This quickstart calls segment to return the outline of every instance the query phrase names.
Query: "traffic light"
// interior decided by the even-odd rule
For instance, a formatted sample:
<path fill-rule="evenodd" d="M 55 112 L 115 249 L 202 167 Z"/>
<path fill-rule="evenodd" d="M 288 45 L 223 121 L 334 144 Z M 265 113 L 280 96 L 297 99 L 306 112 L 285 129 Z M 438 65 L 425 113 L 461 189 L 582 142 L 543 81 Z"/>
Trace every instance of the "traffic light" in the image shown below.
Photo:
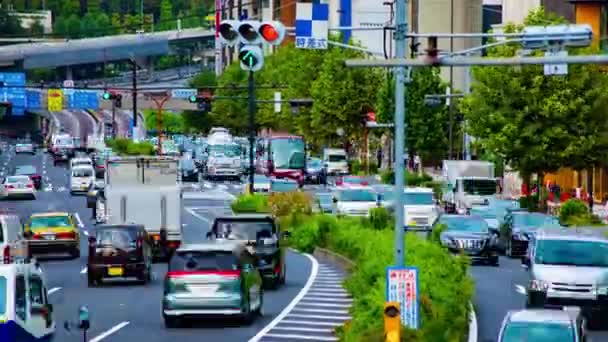
<path fill-rule="evenodd" d="M 254 21 L 246 21 L 226 20 L 221 22 L 219 29 L 219 34 L 222 42 L 229 46 L 234 46 L 239 42 L 248 45 L 255 45 L 263 43 L 274 45 L 279 45 L 284 39 L 286 35 L 286 30 L 283 24 L 277 21 L 268 21 L 264 22 Z"/>
<path fill-rule="evenodd" d="M 110 100 L 114 101 L 114 105 L 119 108 L 121 108 L 122 104 L 122 95 L 111 92 L 106 91 L 105 93 L 104 91 L 103 98 L 105 100 Z"/>
<path fill-rule="evenodd" d="M 262 50 L 259 46 L 253 45 L 244 45 L 240 50 L 239 54 L 239 58 L 241 69 L 248 71 L 253 71 L 253 72 L 261 70 L 264 64 L 264 55 Z"/>
<path fill-rule="evenodd" d="M 197 103 L 197 108 L 202 111 L 205 112 L 210 112 L 212 108 L 211 103 L 211 98 L 202 96 L 198 96 L 192 95 L 194 96 L 190 96 L 189 101 L 191 103 Z"/>
<path fill-rule="evenodd" d="M 385 340 L 389 342 L 400 342 L 401 322 L 401 317 L 400 304 L 397 302 L 386 302 L 383 314 L 384 318 L 385 334 Z"/>

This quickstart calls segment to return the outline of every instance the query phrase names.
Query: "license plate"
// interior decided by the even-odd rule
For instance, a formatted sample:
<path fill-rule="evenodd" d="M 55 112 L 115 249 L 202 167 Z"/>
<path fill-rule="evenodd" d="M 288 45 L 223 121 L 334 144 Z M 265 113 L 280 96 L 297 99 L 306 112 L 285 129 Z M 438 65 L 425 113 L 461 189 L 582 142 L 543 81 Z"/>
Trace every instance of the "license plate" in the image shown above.
<path fill-rule="evenodd" d="M 214 285 L 198 285 L 196 286 L 188 286 L 188 287 L 190 291 L 191 292 L 196 295 L 205 297 L 206 296 L 211 296 L 215 294 L 218 288 L 218 286 Z"/>
<path fill-rule="evenodd" d="M 121 267 L 109 267 L 108 270 L 108 275 L 111 276 L 122 276 L 123 274 L 123 268 Z"/>
<path fill-rule="evenodd" d="M 417 224 L 418 223 L 414 220 L 411 220 L 408 225 L 411 226 L 416 226 Z"/>
<path fill-rule="evenodd" d="M 46 234 L 42 236 L 45 238 L 43 239 L 48 240 L 55 240 L 56 238 L 55 234 Z"/>

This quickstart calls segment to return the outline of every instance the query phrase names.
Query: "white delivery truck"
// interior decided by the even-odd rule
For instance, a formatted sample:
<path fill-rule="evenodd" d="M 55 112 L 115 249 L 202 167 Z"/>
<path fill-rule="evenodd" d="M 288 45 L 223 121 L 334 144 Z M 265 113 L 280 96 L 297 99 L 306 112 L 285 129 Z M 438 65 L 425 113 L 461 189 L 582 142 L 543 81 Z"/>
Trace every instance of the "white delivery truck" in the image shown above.
<path fill-rule="evenodd" d="M 443 193 L 443 198 L 445 205 L 446 212 L 455 212 L 463 214 L 469 209 L 474 206 L 480 206 L 489 205 L 491 199 L 495 197 L 497 190 L 497 181 L 495 177 L 495 167 L 493 163 L 485 161 L 443 160 L 443 177 L 446 187 Z"/>
<path fill-rule="evenodd" d="M 349 171 L 347 160 L 347 155 L 345 149 L 330 148 L 326 148 L 323 152 L 323 161 L 326 166 L 327 164 L 327 170 L 328 174 L 333 175 L 348 175 Z"/>
<path fill-rule="evenodd" d="M 106 162 L 105 185 L 104 194 L 105 202 L 102 207 L 105 224 L 117 225 L 124 224 L 142 224 L 153 241 L 153 251 L 155 256 L 159 258 L 168 258 L 181 245 L 182 237 L 181 211 L 182 205 L 182 195 L 181 186 L 177 183 L 178 173 L 178 159 L 162 157 L 131 157 L 127 158 L 114 158 Z"/>

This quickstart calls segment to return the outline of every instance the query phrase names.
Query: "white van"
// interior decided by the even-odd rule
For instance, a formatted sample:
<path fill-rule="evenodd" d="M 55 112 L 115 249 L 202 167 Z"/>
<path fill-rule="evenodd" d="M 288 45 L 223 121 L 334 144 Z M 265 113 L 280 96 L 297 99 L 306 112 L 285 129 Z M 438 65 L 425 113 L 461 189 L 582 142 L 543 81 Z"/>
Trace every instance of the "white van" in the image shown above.
<path fill-rule="evenodd" d="M 76 166 L 71 169 L 70 178 L 70 193 L 73 194 L 77 192 L 87 192 L 91 186 L 95 181 L 95 172 L 92 166 L 82 165 L 80 166 Z"/>
<path fill-rule="evenodd" d="M 49 303 L 46 282 L 41 268 L 33 263 L 16 263 L 12 264 L 0 264 L 0 338 L 3 342 L 7 336 L 9 341 L 12 341 L 11 337 L 25 335 L 25 340 L 39 340 L 52 341 L 56 330 L 56 323 L 53 317 L 53 307 Z"/>
<path fill-rule="evenodd" d="M 23 228 L 19 216 L 15 214 L 0 214 L 0 250 L 1 256 L 0 263 L 12 263 L 17 257 L 25 258 L 28 256 L 27 247 L 27 242 L 23 237 Z"/>
<path fill-rule="evenodd" d="M 70 167 L 73 168 L 77 166 L 83 166 L 81 165 L 93 167 L 93 162 L 91 158 L 85 157 L 87 158 L 75 158 L 71 159 L 70 163 Z"/>
<path fill-rule="evenodd" d="M 323 154 L 323 161 L 326 166 L 327 164 L 327 170 L 328 174 L 335 175 L 348 175 L 349 171 L 347 160 L 347 155 L 345 149 L 325 148 Z"/>

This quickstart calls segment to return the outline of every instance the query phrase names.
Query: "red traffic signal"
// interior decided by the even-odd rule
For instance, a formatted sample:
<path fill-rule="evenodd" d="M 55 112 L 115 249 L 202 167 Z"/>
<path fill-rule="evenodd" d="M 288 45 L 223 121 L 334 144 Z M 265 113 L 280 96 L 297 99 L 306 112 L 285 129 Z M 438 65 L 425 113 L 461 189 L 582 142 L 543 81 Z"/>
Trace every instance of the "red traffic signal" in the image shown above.
<path fill-rule="evenodd" d="M 271 21 L 269 22 L 263 22 L 259 27 L 258 31 L 261 36 L 266 43 L 273 45 L 279 45 L 284 40 L 286 32 L 284 25 L 280 22 L 276 21 Z"/>

